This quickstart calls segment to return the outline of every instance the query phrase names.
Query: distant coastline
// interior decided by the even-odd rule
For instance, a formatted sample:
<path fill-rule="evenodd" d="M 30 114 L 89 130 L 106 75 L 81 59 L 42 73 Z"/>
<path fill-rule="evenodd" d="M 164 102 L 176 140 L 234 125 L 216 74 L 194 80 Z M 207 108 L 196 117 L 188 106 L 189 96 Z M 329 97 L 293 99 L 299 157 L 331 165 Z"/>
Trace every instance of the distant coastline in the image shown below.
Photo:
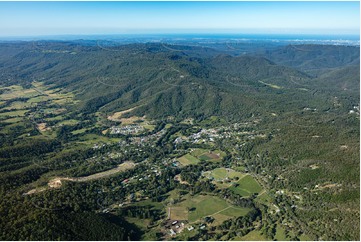
<path fill-rule="evenodd" d="M 204 33 L 200 34 L 187 34 L 189 33 L 181 34 L 147 34 L 108 34 L 86 35 L 56 35 L 22 36 L 6 36 L 0 37 L 0 41 L 37 41 L 41 40 L 50 41 L 56 40 L 67 41 L 90 40 L 96 40 L 119 41 L 127 40 L 127 42 L 131 42 L 133 40 L 138 43 L 155 42 L 174 42 L 178 43 L 187 42 L 205 43 L 210 42 L 214 43 L 231 42 L 236 43 L 259 42 L 272 42 L 282 44 L 318 44 L 341 45 L 349 45 L 360 46 L 360 36 L 347 34 L 343 35 L 329 35 L 321 34 L 317 35 L 313 34 L 230 34 L 220 33 L 208 34 Z"/>

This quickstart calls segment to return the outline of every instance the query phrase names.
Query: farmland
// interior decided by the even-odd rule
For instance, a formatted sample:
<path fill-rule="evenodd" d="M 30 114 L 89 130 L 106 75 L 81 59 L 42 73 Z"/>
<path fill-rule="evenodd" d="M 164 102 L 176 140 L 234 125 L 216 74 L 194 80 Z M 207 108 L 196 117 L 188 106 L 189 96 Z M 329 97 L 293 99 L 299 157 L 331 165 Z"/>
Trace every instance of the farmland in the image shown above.
<path fill-rule="evenodd" d="M 249 210 L 245 208 L 234 207 L 218 197 L 206 195 L 199 195 L 192 197 L 188 195 L 183 198 L 183 201 L 177 204 L 176 210 L 175 214 L 176 218 L 186 218 L 190 223 L 199 222 L 203 217 L 210 216 L 215 216 L 215 223 L 218 224 L 226 220 L 235 216 L 241 216 L 246 214 Z M 171 211 L 171 215 L 174 208 L 172 206 Z M 172 221 L 174 219 L 171 217 Z"/>
<path fill-rule="evenodd" d="M 192 164 L 196 164 L 200 161 L 198 159 L 193 156 L 189 154 L 187 154 L 183 156 L 179 158 L 178 157 L 178 161 L 184 166 L 190 165 Z"/>
<path fill-rule="evenodd" d="M 199 160 L 204 161 L 212 161 L 216 162 L 221 160 L 225 155 L 225 154 L 223 151 L 217 150 L 212 151 L 204 149 L 192 149 L 190 153 L 193 156 L 197 157 Z"/>
<path fill-rule="evenodd" d="M 256 193 L 260 193 L 262 189 L 262 187 L 256 182 L 252 176 L 248 175 L 246 175 L 246 176 L 240 179 L 236 184 L 229 188 L 231 190 L 238 194 L 242 196 L 249 196 Z"/>

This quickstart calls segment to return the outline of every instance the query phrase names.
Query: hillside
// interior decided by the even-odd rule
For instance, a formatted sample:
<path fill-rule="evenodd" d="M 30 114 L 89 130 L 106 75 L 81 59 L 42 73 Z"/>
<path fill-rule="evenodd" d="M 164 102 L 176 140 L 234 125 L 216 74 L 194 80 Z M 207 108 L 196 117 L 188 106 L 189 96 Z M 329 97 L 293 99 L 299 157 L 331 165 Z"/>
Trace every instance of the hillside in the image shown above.
<path fill-rule="evenodd" d="M 344 66 L 349 65 L 358 65 L 360 61 L 360 51 L 359 47 L 355 46 L 349 46 L 321 45 L 289 45 L 274 49 L 276 50 L 265 51 L 262 55 L 271 60 L 279 64 L 296 68 L 300 70 L 306 71 L 311 74 L 316 75 L 321 74 L 330 70 L 330 69 Z"/>
<path fill-rule="evenodd" d="M 269 95 L 275 95 L 275 101 L 280 101 L 277 94 L 290 95 L 297 95 L 299 86 L 311 82 L 310 76 L 288 67 L 278 65 L 264 58 L 251 56 L 235 57 L 220 54 L 214 57 L 207 56 L 203 58 L 197 57 L 204 48 L 196 47 L 184 47 L 188 52 L 171 51 L 160 44 L 133 44 L 121 46 L 116 52 L 92 46 L 81 46 L 65 43 L 46 43 L 42 45 L 36 44 L 24 44 L 19 47 L 18 54 L 8 56 L 3 65 L 4 73 L 15 73 L 12 78 L 24 85 L 33 80 L 41 80 L 48 84 L 53 84 L 58 87 L 73 91 L 82 102 L 83 110 L 93 112 L 99 109 L 106 111 L 122 110 L 137 106 L 142 106 L 133 112 L 139 115 L 147 114 L 151 117 L 161 117 L 165 115 L 200 116 L 224 115 L 229 116 L 246 116 L 254 112 L 261 112 L 272 104 L 269 100 Z M 255 95 L 257 95 L 257 105 L 253 105 Z M 296 85 L 293 80 L 298 80 Z M 188 50 L 194 48 L 193 52 Z"/>

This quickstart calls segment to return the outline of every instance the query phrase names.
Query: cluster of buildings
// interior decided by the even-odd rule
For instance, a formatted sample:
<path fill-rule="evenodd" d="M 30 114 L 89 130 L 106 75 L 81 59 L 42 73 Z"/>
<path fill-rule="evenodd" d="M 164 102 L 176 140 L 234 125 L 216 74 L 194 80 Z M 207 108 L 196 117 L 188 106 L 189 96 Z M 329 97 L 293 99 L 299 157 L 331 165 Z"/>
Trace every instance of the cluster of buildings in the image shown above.
<path fill-rule="evenodd" d="M 144 127 L 140 125 L 136 124 L 133 124 L 125 126 L 117 127 L 119 126 L 114 126 L 110 128 L 110 133 L 113 134 L 120 134 L 125 135 L 132 134 L 136 134 L 144 131 Z"/>
<path fill-rule="evenodd" d="M 130 138 L 130 139 L 133 144 L 142 145 L 151 141 L 155 141 L 159 139 L 160 137 L 166 133 L 166 130 L 164 129 L 154 134 L 149 135 L 140 137 L 134 137 Z"/>
<path fill-rule="evenodd" d="M 184 222 L 182 222 L 175 220 L 176 221 L 171 221 L 170 224 L 166 225 L 166 226 L 169 230 L 170 237 L 171 236 L 175 236 L 177 234 L 181 233 L 185 228 L 189 231 L 191 231 L 195 228 L 192 226 L 186 226 Z"/>

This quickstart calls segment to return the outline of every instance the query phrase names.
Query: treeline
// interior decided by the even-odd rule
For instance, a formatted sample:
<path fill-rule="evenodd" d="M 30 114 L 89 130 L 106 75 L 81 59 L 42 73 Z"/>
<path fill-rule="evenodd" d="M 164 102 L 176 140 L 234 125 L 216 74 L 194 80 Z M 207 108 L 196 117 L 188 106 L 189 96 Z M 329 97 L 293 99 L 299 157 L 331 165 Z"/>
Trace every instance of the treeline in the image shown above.
<path fill-rule="evenodd" d="M 33 140 L 28 140 L 24 141 L 17 145 L 9 147 L 5 147 L 0 149 L 0 158 L 8 158 L 25 156 L 25 154 L 28 158 L 32 156 L 37 156 L 46 153 L 51 152 L 60 147 L 60 143 L 58 141 L 54 140 L 49 140 L 35 139 Z"/>

